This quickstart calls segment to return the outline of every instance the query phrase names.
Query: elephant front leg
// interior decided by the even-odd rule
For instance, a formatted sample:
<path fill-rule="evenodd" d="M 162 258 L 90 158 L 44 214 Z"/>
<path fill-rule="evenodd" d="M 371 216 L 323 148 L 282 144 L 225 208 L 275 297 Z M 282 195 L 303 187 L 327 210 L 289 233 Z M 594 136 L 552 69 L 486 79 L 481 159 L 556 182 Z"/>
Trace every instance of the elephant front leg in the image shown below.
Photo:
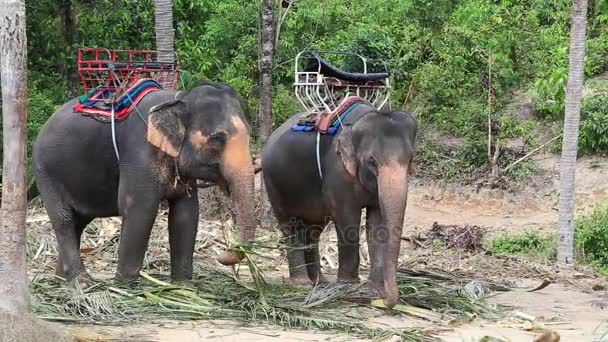
<path fill-rule="evenodd" d="M 198 196 L 194 193 L 192 196 L 179 198 L 170 202 L 169 221 L 169 234 L 171 261 L 171 277 L 175 280 L 186 280 L 192 278 L 193 268 L 193 257 L 198 225 L 199 213 Z"/>
<path fill-rule="evenodd" d="M 382 256 L 382 247 L 386 242 L 389 233 L 386 228 L 382 223 L 382 216 L 380 208 L 376 207 L 367 207 L 366 212 L 366 235 L 371 267 L 369 278 L 378 289 L 384 289 L 384 283 L 383 281 L 384 277 L 383 268 L 384 260 Z"/>
<path fill-rule="evenodd" d="M 339 261 L 338 276 L 338 282 L 353 283 L 357 283 L 360 281 L 359 276 L 359 266 L 360 262 L 359 255 L 359 235 L 361 211 L 356 209 L 344 206 L 334 217 L 334 221 L 336 228 L 338 243 L 338 257 Z"/>
<path fill-rule="evenodd" d="M 131 281 L 137 278 L 142 267 L 144 257 L 146 252 L 151 231 L 156 218 L 160 199 L 152 195 L 146 196 L 142 194 L 137 196 L 133 195 L 128 195 L 122 196 L 118 196 L 127 200 L 119 202 L 122 219 L 122 224 L 118 255 L 118 264 L 116 277 L 118 281 L 126 282 Z"/>

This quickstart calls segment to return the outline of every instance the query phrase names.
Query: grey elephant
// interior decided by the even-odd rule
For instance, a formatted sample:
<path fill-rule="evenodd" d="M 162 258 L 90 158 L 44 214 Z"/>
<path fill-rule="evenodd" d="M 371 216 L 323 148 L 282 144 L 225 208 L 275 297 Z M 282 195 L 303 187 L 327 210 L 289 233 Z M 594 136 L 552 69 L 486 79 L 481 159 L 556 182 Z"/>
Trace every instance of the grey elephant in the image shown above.
<path fill-rule="evenodd" d="M 383 297 L 387 307 L 394 307 L 398 300 L 398 290 L 396 280 L 396 271 L 408 191 L 408 175 L 412 173 L 417 123 L 410 113 L 402 111 L 378 111 L 368 103 L 354 109 L 343 121 L 335 135 L 326 134 L 318 136 L 316 131 L 305 132 L 292 130 L 297 124 L 302 114 L 296 114 L 274 131 L 263 148 L 262 157 L 262 172 L 271 205 L 288 244 L 294 247 L 287 252 L 290 281 L 298 283 L 311 283 L 325 280 L 321 273 L 318 246 L 319 235 L 330 219 L 335 223 L 338 240 L 339 261 L 338 282 L 359 282 L 359 230 L 362 207 L 367 209 L 366 231 L 371 261 L 371 270 L 369 278 Z"/>
<path fill-rule="evenodd" d="M 57 274 L 69 281 L 76 278 L 90 280 L 80 255 L 80 241 L 83 230 L 94 218 L 116 216 L 122 217 L 116 276 L 118 280 L 131 280 L 137 277 L 141 269 L 151 230 L 161 201 L 167 200 L 169 204 L 169 234 L 171 265 L 171 277 L 178 280 L 192 278 L 193 256 L 198 223 L 199 203 L 197 193 L 197 179 L 219 185 L 234 200 L 237 210 L 237 222 L 240 227 L 240 239 L 244 241 L 254 240 L 257 223 L 254 212 L 254 173 L 249 147 L 250 129 L 245 119 L 238 95 L 231 87 L 223 84 L 204 84 L 182 92 L 166 89 L 148 93 L 137 105 L 138 110 L 115 124 L 116 140 L 119 153 L 115 153 L 110 125 L 72 111 L 78 99 L 72 99 L 51 116 L 42 128 L 33 146 L 33 161 L 36 183 L 55 232 L 59 248 Z M 241 257 L 236 251 L 228 250 L 217 259 L 224 265 L 239 263 Z"/>

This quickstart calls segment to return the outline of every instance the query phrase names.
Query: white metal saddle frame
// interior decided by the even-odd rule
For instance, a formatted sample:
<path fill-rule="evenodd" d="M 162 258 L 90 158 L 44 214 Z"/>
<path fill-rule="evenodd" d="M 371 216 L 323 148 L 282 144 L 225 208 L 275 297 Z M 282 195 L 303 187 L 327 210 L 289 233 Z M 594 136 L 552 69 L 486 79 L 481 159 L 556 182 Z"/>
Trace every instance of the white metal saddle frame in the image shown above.
<path fill-rule="evenodd" d="M 311 51 L 306 50 L 299 53 L 295 59 L 295 80 L 294 85 L 296 97 L 306 112 L 307 114 L 324 112 L 333 113 L 350 96 L 358 96 L 363 98 L 379 110 L 385 106 L 390 96 L 390 91 L 391 87 L 388 75 L 384 79 L 376 80 L 353 81 L 343 79 L 336 76 L 327 76 L 322 73 L 322 69 L 323 63 L 318 56 L 319 53 L 327 54 L 356 56 L 361 59 L 363 66 L 363 73 L 357 73 L 359 76 L 368 74 L 367 58 L 357 53 L 329 51 L 314 51 L 313 55 L 310 54 Z M 309 71 L 301 69 L 301 60 L 317 59 L 317 70 Z M 351 74 L 339 69 L 334 66 L 330 66 L 341 72 Z M 385 62 L 381 61 L 385 68 L 387 70 Z"/>

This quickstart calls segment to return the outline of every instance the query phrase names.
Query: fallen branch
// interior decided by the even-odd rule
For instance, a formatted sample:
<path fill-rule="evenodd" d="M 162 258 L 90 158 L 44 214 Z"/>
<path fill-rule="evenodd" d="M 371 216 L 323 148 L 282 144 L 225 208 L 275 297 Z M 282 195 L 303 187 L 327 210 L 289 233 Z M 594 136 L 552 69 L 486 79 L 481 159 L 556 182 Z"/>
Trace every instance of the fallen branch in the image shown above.
<path fill-rule="evenodd" d="M 502 172 L 506 172 L 508 171 L 521 162 L 526 159 L 530 157 L 531 155 L 545 147 L 562 136 L 562 134 L 559 134 L 559 135 L 553 138 L 544 144 L 534 149 L 527 154 L 511 164 L 505 168 Z"/>
<path fill-rule="evenodd" d="M 427 240 L 426 238 L 418 237 L 406 237 L 402 236 L 400 239 L 411 243 L 420 247 L 425 247 L 424 243 L 423 242 Z"/>

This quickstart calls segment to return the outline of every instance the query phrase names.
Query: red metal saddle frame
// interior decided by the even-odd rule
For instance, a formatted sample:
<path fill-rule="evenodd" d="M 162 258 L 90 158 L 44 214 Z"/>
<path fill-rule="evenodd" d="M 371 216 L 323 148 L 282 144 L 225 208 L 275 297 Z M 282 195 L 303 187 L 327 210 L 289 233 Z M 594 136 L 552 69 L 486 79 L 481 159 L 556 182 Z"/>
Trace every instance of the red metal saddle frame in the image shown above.
<path fill-rule="evenodd" d="M 116 99 L 133 84 L 143 78 L 155 79 L 163 88 L 176 89 L 178 80 L 180 64 L 176 53 L 172 51 L 150 50 L 124 50 L 101 48 L 78 48 L 78 70 L 81 82 L 89 101 L 95 101 L 108 103 Z M 110 98 L 103 95 L 108 91 L 114 94 Z M 99 90 L 90 94 L 92 89 Z"/>

